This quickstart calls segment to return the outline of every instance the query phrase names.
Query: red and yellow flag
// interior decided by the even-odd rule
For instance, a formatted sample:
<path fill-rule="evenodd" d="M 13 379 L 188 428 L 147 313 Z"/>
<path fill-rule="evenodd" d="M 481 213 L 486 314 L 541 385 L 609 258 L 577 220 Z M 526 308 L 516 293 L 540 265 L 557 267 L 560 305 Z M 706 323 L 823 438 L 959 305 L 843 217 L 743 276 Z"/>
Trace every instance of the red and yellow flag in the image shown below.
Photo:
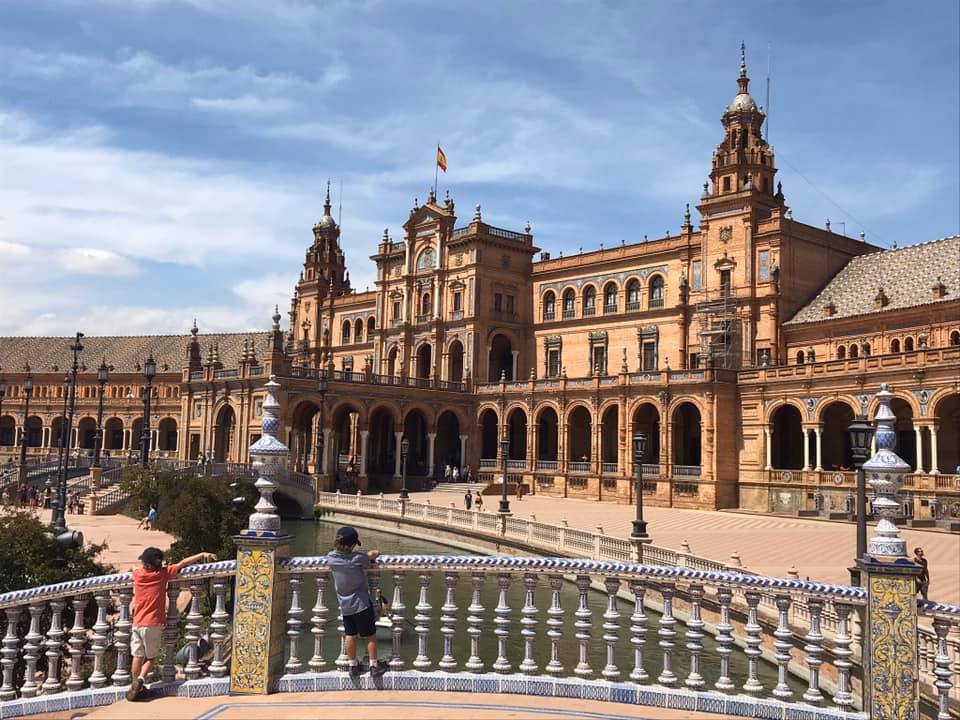
<path fill-rule="evenodd" d="M 445 154 L 438 144 L 437 151 L 437 164 L 440 169 L 445 172 L 447 171 L 447 162 Z"/>

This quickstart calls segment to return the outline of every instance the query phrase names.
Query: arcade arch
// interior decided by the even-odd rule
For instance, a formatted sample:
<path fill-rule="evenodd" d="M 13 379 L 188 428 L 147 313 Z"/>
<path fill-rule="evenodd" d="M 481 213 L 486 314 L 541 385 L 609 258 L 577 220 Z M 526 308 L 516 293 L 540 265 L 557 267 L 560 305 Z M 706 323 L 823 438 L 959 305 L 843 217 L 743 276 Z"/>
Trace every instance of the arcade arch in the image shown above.
<path fill-rule="evenodd" d="M 567 454 L 568 460 L 574 462 L 587 462 L 592 460 L 592 449 L 591 445 L 592 429 L 592 421 L 590 413 L 586 407 L 578 405 L 568 414 L 566 440 Z"/>
<path fill-rule="evenodd" d="M 503 334 L 496 334 L 491 341 L 488 362 L 489 369 L 488 382 L 498 382 L 502 376 L 508 381 L 514 380 L 513 369 L 513 349 L 509 338 Z"/>
<path fill-rule="evenodd" d="M 541 410 L 537 418 L 537 460 L 558 461 L 559 428 L 558 415 L 554 408 L 547 406 Z"/>
<path fill-rule="evenodd" d="M 527 419 L 526 412 L 521 408 L 515 408 L 507 415 L 507 436 L 509 440 L 509 459 L 514 460 L 524 460 L 526 457 L 527 441 Z"/>
<path fill-rule="evenodd" d="M 700 466 L 702 457 L 701 450 L 701 415 L 699 410 L 693 403 L 683 402 L 673 412 L 673 453 L 675 465 L 690 466 Z"/>

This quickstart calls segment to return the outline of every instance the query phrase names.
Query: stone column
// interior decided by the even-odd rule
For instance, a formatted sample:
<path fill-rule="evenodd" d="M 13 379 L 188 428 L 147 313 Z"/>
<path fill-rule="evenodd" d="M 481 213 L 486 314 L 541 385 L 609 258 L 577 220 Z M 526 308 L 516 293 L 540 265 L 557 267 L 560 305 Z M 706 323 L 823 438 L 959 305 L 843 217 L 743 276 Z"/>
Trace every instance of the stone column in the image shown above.
<path fill-rule="evenodd" d="M 802 426 L 803 438 L 803 471 L 810 471 L 809 460 L 809 429 Z"/>
<path fill-rule="evenodd" d="M 122 450 L 130 450 L 130 445 L 131 429 L 123 429 L 123 445 Z"/>
<path fill-rule="evenodd" d="M 159 431 L 154 428 L 151 432 L 151 451 L 157 451 L 158 447 Z"/>
<path fill-rule="evenodd" d="M 916 442 L 916 466 L 914 470 L 918 474 L 924 474 L 923 453 L 923 440 L 922 427 L 916 425 L 914 426 Z"/>
<path fill-rule="evenodd" d="M 519 350 L 512 350 L 512 381 L 518 381 L 518 364 Z"/>
<path fill-rule="evenodd" d="M 823 471 L 822 460 L 822 425 L 818 424 L 814 429 L 816 437 L 816 471 Z"/>
<path fill-rule="evenodd" d="M 772 429 L 769 425 L 764 428 L 765 440 L 765 457 L 766 461 L 765 470 L 772 470 Z"/>
<path fill-rule="evenodd" d="M 359 474 L 362 478 L 367 476 L 367 458 L 368 448 L 369 430 L 360 430 L 360 445 L 359 468 Z"/>
<path fill-rule="evenodd" d="M 403 437 L 403 431 L 395 431 L 395 464 L 394 477 L 398 479 L 401 477 L 401 445 Z"/>
<path fill-rule="evenodd" d="M 435 431 L 427 434 L 427 448 L 428 476 L 432 478 L 434 471 L 434 448 L 436 435 Z"/>
<path fill-rule="evenodd" d="M 41 446 L 45 448 L 51 447 L 50 440 L 51 442 L 51 428 L 47 427 L 42 428 L 41 441 Z M 58 440 L 58 447 L 59 445 L 59 438 Z"/>
<path fill-rule="evenodd" d="M 940 472 L 938 465 L 938 435 L 939 427 L 935 424 L 930 426 L 930 439 L 931 453 L 930 474 L 939 474 Z"/>
<path fill-rule="evenodd" d="M 460 463 L 462 467 L 468 464 L 467 459 L 466 451 L 467 445 L 468 435 L 461 434 L 459 435 L 460 445 Z"/>
<path fill-rule="evenodd" d="M 332 429 L 328 428 L 323 428 L 324 438 L 324 443 L 323 452 L 321 460 L 321 470 L 319 474 L 330 474 L 330 470 L 331 464 L 330 459 L 332 444 Z"/>

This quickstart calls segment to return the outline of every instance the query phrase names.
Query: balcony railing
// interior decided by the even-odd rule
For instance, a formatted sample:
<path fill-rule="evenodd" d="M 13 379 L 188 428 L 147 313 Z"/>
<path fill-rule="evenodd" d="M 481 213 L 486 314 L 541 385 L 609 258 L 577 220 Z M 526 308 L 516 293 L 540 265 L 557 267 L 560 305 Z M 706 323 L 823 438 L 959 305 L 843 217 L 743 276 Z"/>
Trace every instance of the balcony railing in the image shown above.
<path fill-rule="evenodd" d="M 429 323 L 430 319 L 430 314 L 429 313 L 425 314 L 420 314 L 416 315 L 416 324 L 420 325 Z"/>
<path fill-rule="evenodd" d="M 591 470 L 592 461 L 569 461 L 567 464 L 568 471 L 572 473 L 589 473 Z"/>
<path fill-rule="evenodd" d="M 556 315 L 555 311 L 544 311 L 543 316 L 544 321 L 551 321 L 555 320 Z"/>
<path fill-rule="evenodd" d="M 214 371 L 214 379 L 228 379 L 235 378 L 239 377 L 239 369 L 220 369 Z"/>
<path fill-rule="evenodd" d="M 618 308 L 616 304 L 611 304 L 613 305 L 607 304 L 609 305 L 604 305 L 604 314 L 611 314 L 616 313 Z"/>
<path fill-rule="evenodd" d="M 498 467 L 498 460 L 495 458 L 481 458 L 479 462 L 479 469 L 494 469 Z"/>
<path fill-rule="evenodd" d="M 450 312 L 450 321 L 461 321 L 463 318 L 463 310 L 455 310 Z"/>
<path fill-rule="evenodd" d="M 507 464 L 507 469 L 517 471 L 526 471 L 528 467 L 527 461 L 523 459 L 508 459 Z"/>
<path fill-rule="evenodd" d="M 641 301 L 637 300 L 632 301 L 628 301 L 626 304 L 626 311 L 629 312 L 639 311 L 641 308 Z"/>
<path fill-rule="evenodd" d="M 649 303 L 649 308 L 653 309 L 658 308 L 662 308 L 664 305 L 664 299 L 661 297 L 653 297 L 655 298 L 650 298 Z"/>
<path fill-rule="evenodd" d="M 189 376 L 189 380 L 192 381 L 198 380 L 202 380 L 204 376 L 204 370 L 193 370 L 195 371 L 190 371 Z"/>
<path fill-rule="evenodd" d="M 701 475 L 701 466 L 685 465 L 673 465 L 671 470 L 673 477 L 695 477 L 699 478 Z"/>
<path fill-rule="evenodd" d="M 594 316 L 596 313 L 596 306 L 585 306 L 583 309 L 583 316 L 585 317 L 590 316 Z"/>
<path fill-rule="evenodd" d="M 605 462 L 601 464 L 601 474 L 614 475 L 618 472 L 618 462 Z"/>
<path fill-rule="evenodd" d="M 539 470 L 555 472 L 558 468 L 559 463 L 555 460 L 544 460 L 537 459 L 535 462 L 535 470 Z"/>
<path fill-rule="evenodd" d="M 575 318 L 576 314 L 574 309 L 564 309 L 562 315 L 563 319 L 568 319 Z"/>

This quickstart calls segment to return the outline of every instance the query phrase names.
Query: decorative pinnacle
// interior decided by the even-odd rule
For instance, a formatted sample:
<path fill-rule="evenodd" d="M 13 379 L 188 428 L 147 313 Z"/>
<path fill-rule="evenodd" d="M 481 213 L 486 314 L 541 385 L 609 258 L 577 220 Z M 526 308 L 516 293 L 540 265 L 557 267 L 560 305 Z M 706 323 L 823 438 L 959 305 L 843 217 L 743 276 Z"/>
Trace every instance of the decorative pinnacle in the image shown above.
<path fill-rule="evenodd" d="M 746 70 L 745 53 L 745 44 L 742 40 L 741 45 L 740 77 L 745 79 L 747 76 Z"/>
<path fill-rule="evenodd" d="M 331 212 L 330 185 L 330 181 L 328 178 L 327 184 L 325 200 L 324 205 L 324 216 L 330 216 Z"/>
<path fill-rule="evenodd" d="M 248 449 L 253 462 L 253 468 L 258 476 L 255 486 L 259 493 L 260 497 L 248 522 L 248 533 L 266 531 L 276 533 L 280 531 L 280 518 L 276 513 L 276 506 L 273 502 L 272 495 L 277 486 L 274 480 L 278 471 L 285 463 L 289 453 L 288 448 L 276 437 L 281 424 L 278 416 L 280 405 L 275 393 L 281 386 L 276 381 L 276 376 L 272 374 L 265 386 L 266 394 L 262 407 L 263 415 L 261 437 Z"/>
<path fill-rule="evenodd" d="M 688 227 L 691 223 L 691 218 L 690 207 L 689 203 L 685 203 L 684 221 L 684 225 Z"/>
<path fill-rule="evenodd" d="M 272 326 L 273 331 L 279 331 L 280 327 L 281 313 L 280 315 L 278 305 L 275 304 L 275 309 L 272 318 L 273 325 Z"/>
<path fill-rule="evenodd" d="M 895 452 L 897 438 L 895 428 L 896 417 L 891 407 L 893 396 L 885 382 L 876 395 L 879 404 L 875 417 L 875 433 L 876 453 L 862 466 L 874 491 L 873 509 L 880 518 L 873 537 L 869 540 L 868 555 L 876 557 L 907 557 L 906 541 L 899 537 L 899 531 L 892 520 L 900 510 L 897 494 L 902 485 L 904 475 L 911 472 L 911 468 Z"/>
<path fill-rule="evenodd" d="M 198 334 L 198 329 L 196 316 L 193 320 L 193 324 L 190 332 L 193 337 L 196 338 Z"/>
<path fill-rule="evenodd" d="M 481 206 L 478 202 L 475 207 L 475 211 L 473 217 L 474 222 L 482 222 L 481 210 Z"/>

